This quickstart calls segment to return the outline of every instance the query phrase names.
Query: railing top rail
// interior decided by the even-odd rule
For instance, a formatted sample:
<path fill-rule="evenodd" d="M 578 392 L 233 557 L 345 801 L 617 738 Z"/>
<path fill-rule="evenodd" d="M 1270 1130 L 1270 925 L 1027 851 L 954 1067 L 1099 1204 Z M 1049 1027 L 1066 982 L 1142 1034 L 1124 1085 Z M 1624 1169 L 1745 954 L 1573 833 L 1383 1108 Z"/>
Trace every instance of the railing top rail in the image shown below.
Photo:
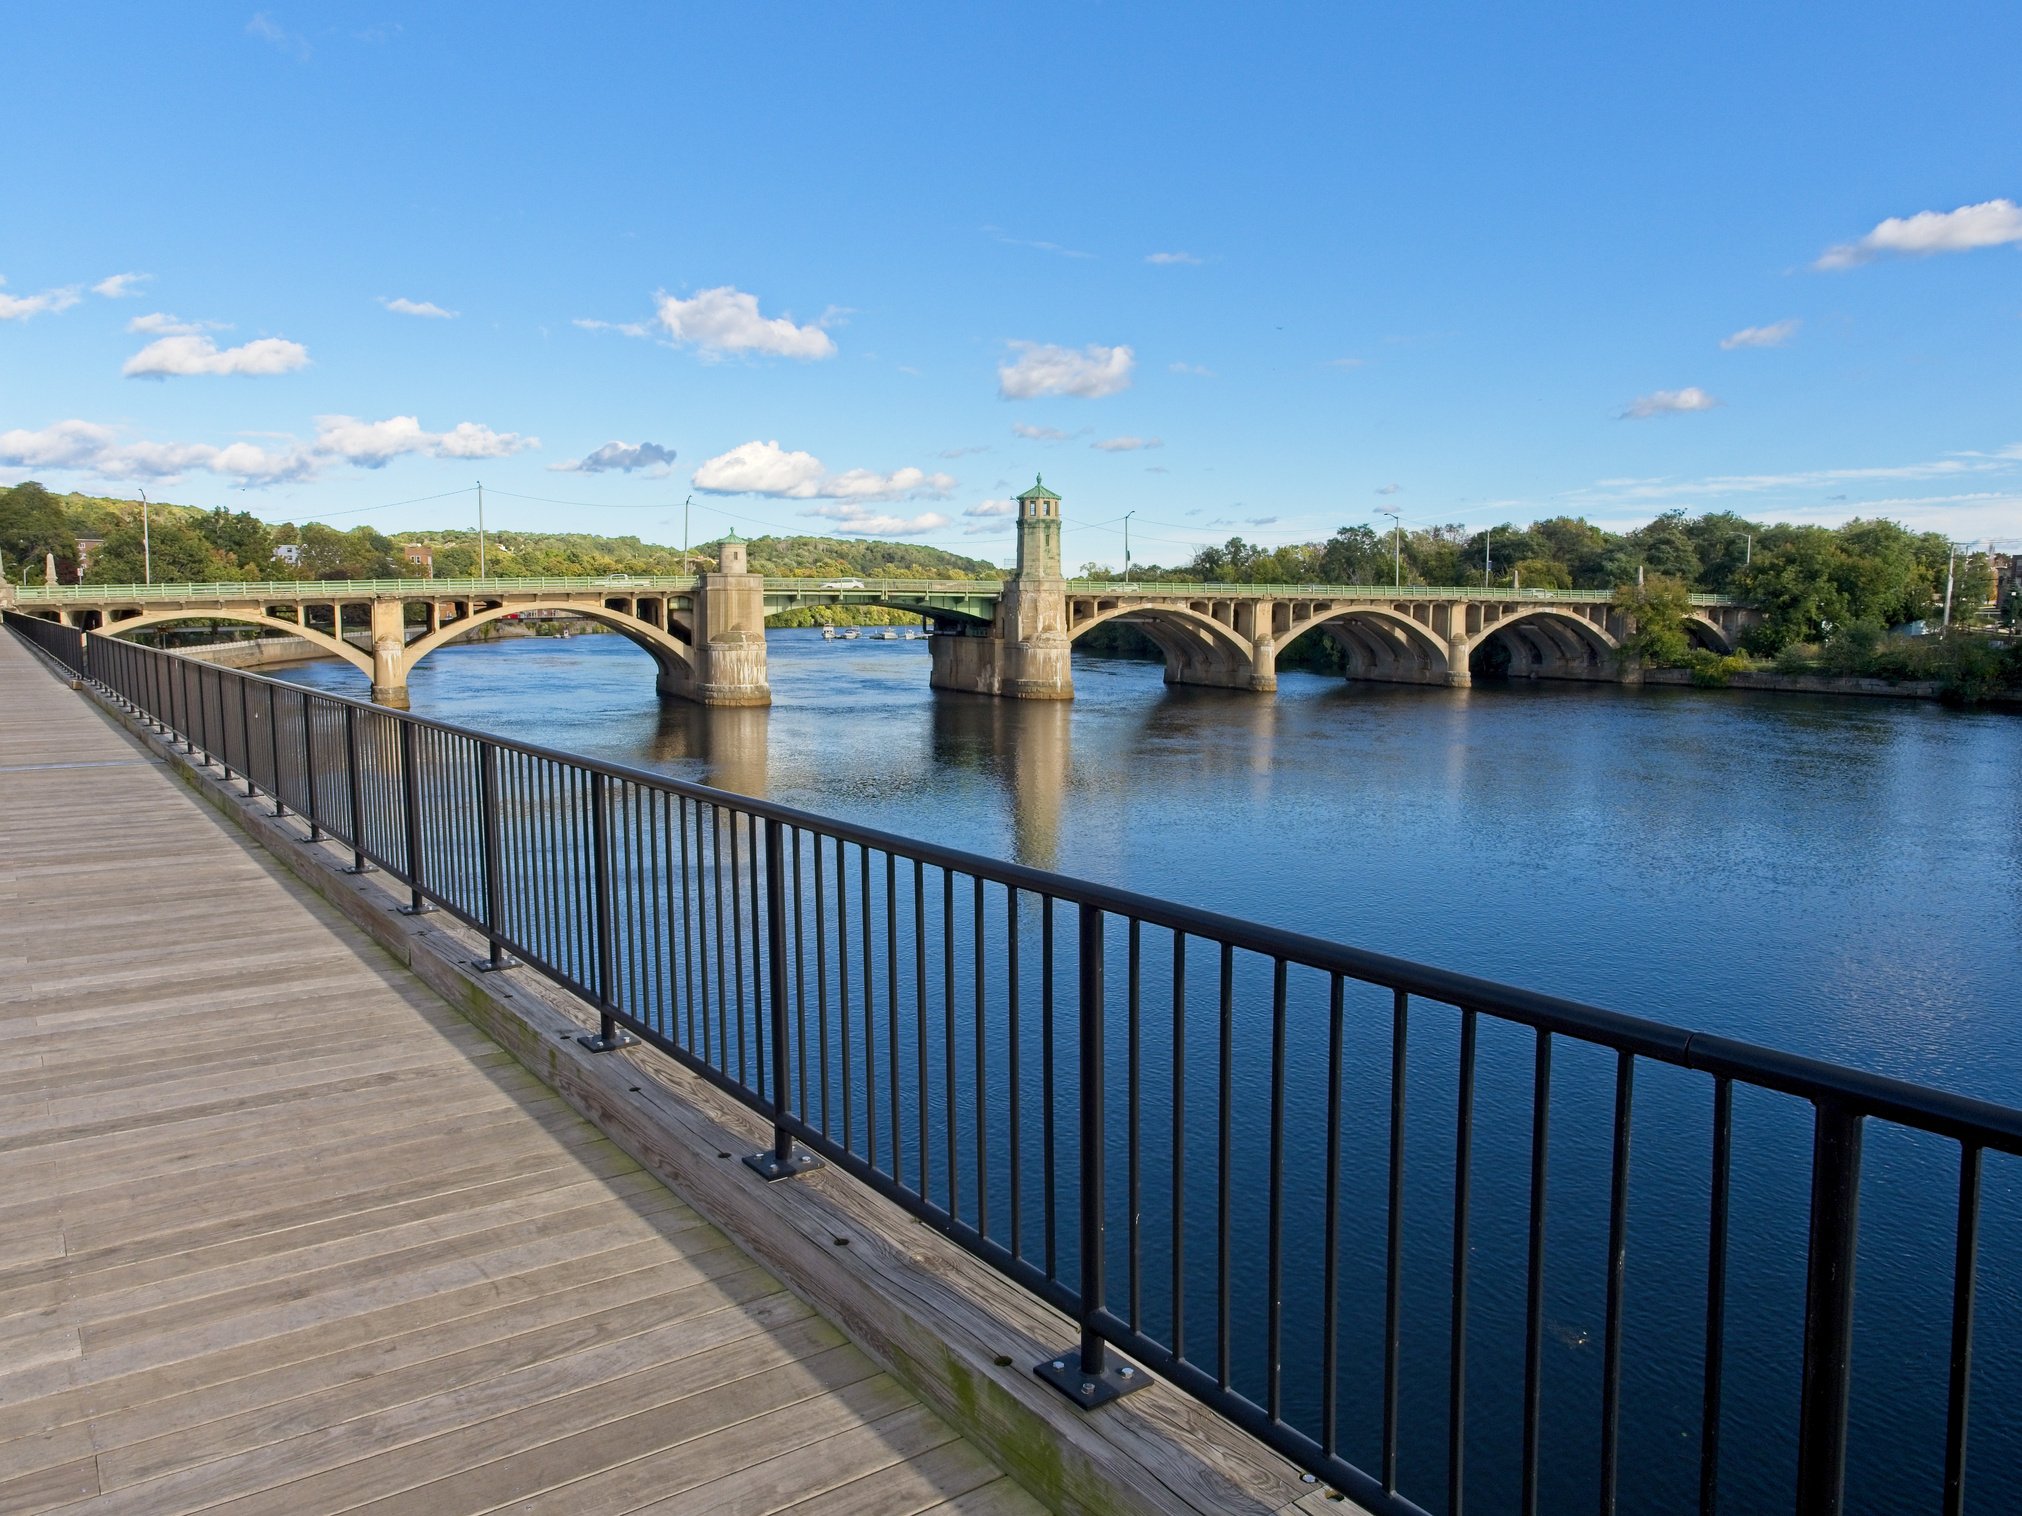
<path fill-rule="evenodd" d="M 1011 888 L 1103 911 L 1315 970 L 1382 987 L 1771 1090 L 2003 1152 L 2022 1155 L 2022 1110 L 1792 1053 L 1486 980 L 1026 865 L 1003 861 L 632 766 L 464 728 L 324 691 L 312 692 L 317 699 L 464 738 L 476 738 L 524 755 L 725 808 Z M 222 671 L 261 683 L 282 683 L 248 671 Z M 185 658 L 179 653 L 143 650 L 165 658 Z M 9 622 L 29 620 L 9 611 Z"/>
<path fill-rule="evenodd" d="M 209 601 L 252 598 L 295 600 L 359 599 L 390 595 L 419 599 L 484 594 L 521 594 L 548 591 L 693 591 L 699 579 L 692 575 L 604 575 L 417 579 L 224 581 L 203 583 L 31 585 L 16 590 L 18 605 L 114 601 Z M 1124 582 L 1075 579 L 1065 581 L 1068 594 L 1106 596 L 1337 599 L 1381 601 L 1438 599 L 1556 603 L 1605 603 L 1613 598 L 1613 590 L 1516 589 L 1474 586 L 1401 586 L 1276 583 L 1220 583 L 1148 580 Z M 817 577 L 769 575 L 763 579 L 766 590 L 779 593 L 950 594 L 992 596 L 1001 593 L 1003 579 Z M 1733 596 L 1693 593 L 1689 601 L 1697 606 L 1732 606 L 1746 603 Z"/>

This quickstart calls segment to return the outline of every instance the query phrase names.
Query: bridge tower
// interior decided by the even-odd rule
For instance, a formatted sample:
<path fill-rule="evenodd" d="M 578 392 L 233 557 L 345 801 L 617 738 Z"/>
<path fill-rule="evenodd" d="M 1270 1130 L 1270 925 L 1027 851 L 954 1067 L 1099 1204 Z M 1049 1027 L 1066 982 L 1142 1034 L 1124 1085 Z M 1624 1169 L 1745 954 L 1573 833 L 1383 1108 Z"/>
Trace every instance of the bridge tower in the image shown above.
<path fill-rule="evenodd" d="M 1017 498 L 1017 565 L 1014 577 L 1007 581 L 990 625 L 965 625 L 952 632 L 944 628 L 932 640 L 932 687 L 1017 698 L 1065 700 L 1073 697 L 1067 618 L 1066 584 L 1061 557 L 1061 497 L 1044 486 L 1042 477 Z"/>
<path fill-rule="evenodd" d="M 766 660 L 764 578 L 749 571 L 748 547 L 733 531 L 720 545 L 717 571 L 700 576 L 694 596 L 691 653 L 694 671 L 663 666 L 658 682 L 658 691 L 706 705 L 729 706 L 766 706 L 771 703 Z"/>

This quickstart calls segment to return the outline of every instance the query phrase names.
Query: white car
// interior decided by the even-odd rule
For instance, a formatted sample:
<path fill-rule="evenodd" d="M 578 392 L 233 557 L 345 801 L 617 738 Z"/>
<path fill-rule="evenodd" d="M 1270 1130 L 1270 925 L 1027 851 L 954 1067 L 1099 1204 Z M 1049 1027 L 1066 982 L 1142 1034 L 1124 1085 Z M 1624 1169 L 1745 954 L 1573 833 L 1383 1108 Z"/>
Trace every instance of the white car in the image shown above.
<path fill-rule="evenodd" d="M 866 588 L 865 583 L 858 579 L 840 579 L 823 583 L 820 587 L 826 590 L 862 590 Z"/>

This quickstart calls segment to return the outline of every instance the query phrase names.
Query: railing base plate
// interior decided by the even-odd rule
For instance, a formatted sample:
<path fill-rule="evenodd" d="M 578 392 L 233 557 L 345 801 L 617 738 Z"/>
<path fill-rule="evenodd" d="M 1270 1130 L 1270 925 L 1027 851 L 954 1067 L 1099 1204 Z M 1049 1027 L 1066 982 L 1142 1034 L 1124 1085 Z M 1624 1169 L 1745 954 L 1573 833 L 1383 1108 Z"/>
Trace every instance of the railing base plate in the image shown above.
<path fill-rule="evenodd" d="M 1112 1351 L 1106 1354 L 1107 1364 L 1098 1374 L 1084 1374 L 1079 1349 L 1072 1349 L 1059 1357 L 1035 1364 L 1034 1373 L 1084 1410 L 1093 1409 L 1153 1384 L 1153 1377 L 1142 1368 L 1118 1358 Z"/>
<path fill-rule="evenodd" d="M 523 966 L 520 960 L 509 955 L 502 955 L 496 963 L 489 958 L 473 960 L 470 965 L 473 970 L 481 973 L 501 972 Z"/>
<path fill-rule="evenodd" d="M 609 1052 L 636 1045 L 640 1039 L 619 1029 L 608 1038 L 600 1034 L 580 1034 L 576 1040 L 591 1052 Z"/>
<path fill-rule="evenodd" d="M 768 1182 L 793 1178 L 825 1166 L 825 1161 L 814 1154 L 797 1147 L 783 1164 L 770 1149 L 746 1156 L 742 1162 Z"/>
<path fill-rule="evenodd" d="M 424 901 L 418 904 L 411 904 L 398 907 L 398 913 L 407 916 L 417 916 L 434 913 L 439 909 L 431 902 Z"/>
<path fill-rule="evenodd" d="M 377 866 L 369 863 L 349 865 L 340 872 L 349 875 L 363 875 L 378 872 Z"/>

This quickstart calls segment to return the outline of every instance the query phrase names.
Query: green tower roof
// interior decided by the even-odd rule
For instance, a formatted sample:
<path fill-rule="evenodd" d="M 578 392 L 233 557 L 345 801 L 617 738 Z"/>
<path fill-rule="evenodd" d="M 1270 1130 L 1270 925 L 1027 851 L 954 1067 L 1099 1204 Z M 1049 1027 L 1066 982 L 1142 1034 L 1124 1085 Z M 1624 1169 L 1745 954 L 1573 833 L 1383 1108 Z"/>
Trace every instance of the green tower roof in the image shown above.
<path fill-rule="evenodd" d="M 1019 501 L 1046 500 L 1060 501 L 1061 497 L 1043 485 L 1043 475 L 1037 476 L 1035 485 L 1016 497 Z"/>

